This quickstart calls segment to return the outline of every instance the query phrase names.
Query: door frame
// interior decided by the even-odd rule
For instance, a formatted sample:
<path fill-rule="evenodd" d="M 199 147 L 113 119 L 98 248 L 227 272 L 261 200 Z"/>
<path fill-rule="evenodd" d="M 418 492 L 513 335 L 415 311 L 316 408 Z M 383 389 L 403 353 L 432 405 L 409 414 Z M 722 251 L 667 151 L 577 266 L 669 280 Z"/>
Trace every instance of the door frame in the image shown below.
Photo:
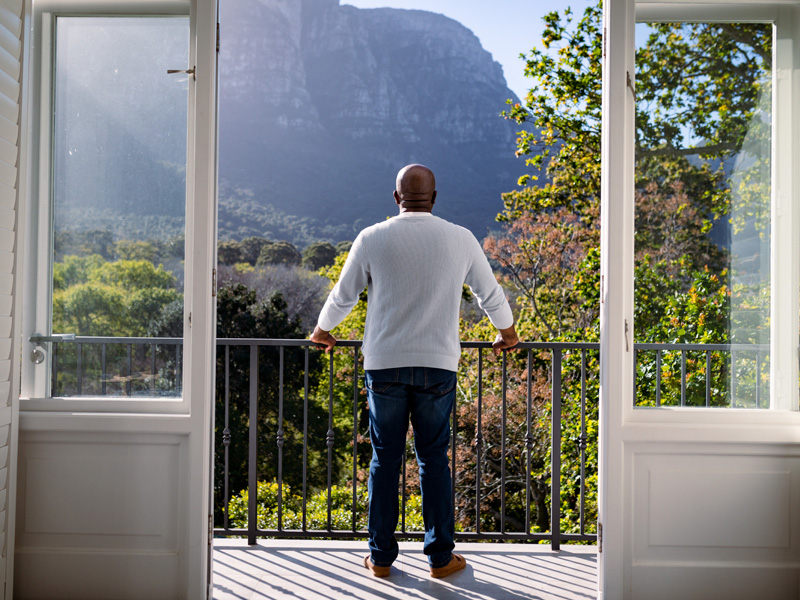
<path fill-rule="evenodd" d="M 726 1 L 701 3 L 605 0 L 603 22 L 603 121 L 601 147 L 602 178 L 601 195 L 601 342 L 599 465 L 599 598 L 617 599 L 633 598 L 638 585 L 634 571 L 638 564 L 637 546 L 642 540 L 641 524 L 632 516 L 640 507 L 648 456 L 703 456 L 714 464 L 713 456 L 759 461 L 758 465 L 775 465 L 775 472 L 785 469 L 787 481 L 794 495 L 797 487 L 800 432 L 797 372 L 800 253 L 791 233 L 799 231 L 800 171 L 799 127 L 790 104 L 799 105 L 796 80 L 800 59 L 800 7 L 759 1 Z M 635 25 L 636 21 L 765 21 L 774 19 L 777 23 L 773 97 L 772 258 L 771 352 L 773 356 L 771 383 L 772 410 L 680 408 L 634 409 L 633 308 L 635 99 L 628 78 L 634 82 Z M 791 552 L 796 552 L 793 530 Z"/>
<path fill-rule="evenodd" d="M 55 11 L 89 15 L 114 14 L 187 14 L 190 18 L 190 56 L 194 56 L 196 79 L 189 78 L 189 135 L 187 141 L 187 175 L 186 254 L 187 262 L 184 325 L 185 337 L 183 398 L 179 402 L 130 402 L 122 412 L 105 402 L 56 404 L 48 399 L 20 401 L 20 443 L 22 456 L 31 448 L 62 446 L 67 449 L 94 442 L 98 448 L 128 441 L 143 448 L 168 448 L 178 475 L 169 486 L 176 499 L 176 550 L 147 556 L 153 561 L 177 561 L 175 585 L 180 598 L 211 598 L 211 506 L 215 369 L 211 368 L 215 359 L 216 300 L 215 296 L 217 155 L 217 0 L 36 0 L 37 11 L 46 4 Z M 37 323 L 34 305 L 49 302 L 37 292 L 37 276 L 39 220 L 35 198 L 39 147 L 37 134 L 28 127 L 21 130 L 20 229 L 26 231 L 24 251 L 19 263 L 20 296 L 18 302 L 22 342 L 19 354 L 25 361 L 32 347 L 26 339 Z M 26 43 L 26 73 L 33 75 L 23 85 L 23 124 L 33 125 L 40 115 L 35 101 L 43 85 L 31 59 L 37 48 L 30 34 Z M 78 575 L 65 568 L 51 574 L 52 585 L 66 582 L 60 593 L 67 593 Z M 71 559 L 82 568 L 98 553 L 89 546 L 85 550 L 78 547 Z M 26 31 L 32 34 L 35 29 L 33 0 L 25 0 Z M 26 509 L 25 471 L 28 467 L 23 459 L 21 484 L 17 492 L 23 513 Z M 22 385 L 29 395 L 36 387 L 28 371 L 23 370 Z M 28 545 L 25 528 L 17 526 L 17 544 Z M 29 561 L 38 554 L 36 547 L 21 548 Z M 23 585 L 27 570 L 16 581 Z"/>

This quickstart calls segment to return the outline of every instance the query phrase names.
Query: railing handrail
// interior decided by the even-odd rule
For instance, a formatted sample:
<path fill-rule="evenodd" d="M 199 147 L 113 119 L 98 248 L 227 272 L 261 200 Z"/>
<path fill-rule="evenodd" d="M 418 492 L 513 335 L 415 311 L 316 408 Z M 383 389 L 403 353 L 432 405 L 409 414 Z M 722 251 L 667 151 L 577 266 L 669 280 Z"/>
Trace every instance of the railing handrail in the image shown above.
<path fill-rule="evenodd" d="M 746 344 L 742 343 L 728 344 L 680 343 L 644 343 L 638 342 L 633 344 L 636 350 L 670 350 L 701 351 L 753 351 L 757 350 L 761 351 L 770 349 L 770 344 Z"/>
<path fill-rule="evenodd" d="M 255 338 L 217 338 L 216 345 L 265 346 L 306 347 L 313 347 L 317 345 L 309 339 Z M 513 349 L 560 349 L 564 350 L 599 349 L 599 343 L 583 342 L 521 342 Z M 461 349 L 478 348 L 492 348 L 492 342 L 484 341 L 460 341 Z M 363 340 L 337 340 L 336 346 L 349 347 L 362 347 Z"/>
<path fill-rule="evenodd" d="M 737 343 L 733 344 L 715 343 L 669 343 L 635 342 L 634 349 L 639 350 L 729 351 L 739 351 L 770 350 L 770 344 L 755 344 Z M 170 345 L 183 343 L 183 337 L 174 337 L 138 336 L 134 337 L 112 336 L 75 336 L 77 337 L 62 340 L 56 343 L 113 344 L 159 344 Z M 314 347 L 315 343 L 308 339 L 272 338 L 216 338 L 216 345 L 243 346 L 253 346 Z M 597 350 L 601 345 L 597 342 L 527 341 L 519 343 L 514 349 L 526 349 Z M 460 342 L 461 349 L 491 348 L 493 342 L 469 340 Z M 347 347 L 362 347 L 362 340 L 337 340 L 336 346 Z"/>
<path fill-rule="evenodd" d="M 153 344 L 172 345 L 183 344 L 184 338 L 180 337 L 132 336 L 127 337 L 119 336 L 77 336 L 67 339 L 63 339 L 55 343 L 61 344 L 66 343 L 74 344 L 79 343 L 89 344 L 93 343 L 100 344 Z"/>

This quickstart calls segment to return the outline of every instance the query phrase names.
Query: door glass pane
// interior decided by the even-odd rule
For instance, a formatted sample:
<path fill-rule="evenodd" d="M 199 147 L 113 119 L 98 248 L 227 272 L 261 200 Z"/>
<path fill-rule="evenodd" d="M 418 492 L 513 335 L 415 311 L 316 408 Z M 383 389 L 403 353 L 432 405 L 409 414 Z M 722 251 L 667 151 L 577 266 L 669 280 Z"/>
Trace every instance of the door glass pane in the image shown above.
<path fill-rule="evenodd" d="M 699 23 L 637 25 L 636 118 L 635 319 L 636 405 L 769 408 L 771 139 L 772 119 L 772 24 Z"/>
<path fill-rule="evenodd" d="M 53 344 L 52 396 L 108 396 L 173 397 L 181 395 L 187 134 L 187 74 L 167 74 L 167 69 L 188 69 L 189 18 L 93 17 L 58 17 L 55 28 L 54 118 L 52 144 L 53 242 L 54 248 L 52 333 L 77 335 L 76 339 Z"/>

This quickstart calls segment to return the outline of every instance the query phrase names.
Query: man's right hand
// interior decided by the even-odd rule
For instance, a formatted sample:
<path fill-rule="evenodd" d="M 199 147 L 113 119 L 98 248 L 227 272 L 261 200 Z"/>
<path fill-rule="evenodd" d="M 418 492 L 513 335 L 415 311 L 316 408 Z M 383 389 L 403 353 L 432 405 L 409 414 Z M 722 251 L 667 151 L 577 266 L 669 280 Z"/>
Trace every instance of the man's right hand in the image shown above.
<path fill-rule="evenodd" d="M 310 340 L 315 343 L 318 348 L 323 349 L 327 352 L 331 351 L 337 342 L 336 338 L 330 334 L 330 332 L 323 330 L 317 325 L 310 337 Z"/>
<path fill-rule="evenodd" d="M 500 329 L 495 340 L 492 345 L 495 355 L 500 355 L 501 351 L 507 349 L 512 348 L 520 342 L 513 325 L 511 327 L 504 329 Z"/>

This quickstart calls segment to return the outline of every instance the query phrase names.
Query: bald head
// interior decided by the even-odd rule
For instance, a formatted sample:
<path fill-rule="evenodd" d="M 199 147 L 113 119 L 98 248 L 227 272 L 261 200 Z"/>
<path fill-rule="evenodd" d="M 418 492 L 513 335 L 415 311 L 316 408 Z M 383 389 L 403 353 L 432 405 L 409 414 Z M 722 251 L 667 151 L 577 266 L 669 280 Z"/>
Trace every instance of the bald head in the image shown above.
<path fill-rule="evenodd" d="M 436 195 L 434 173 L 428 168 L 419 164 L 411 164 L 402 168 L 397 174 L 396 183 L 395 200 L 402 206 L 408 204 L 409 208 L 419 206 L 421 210 L 429 209 L 433 205 Z"/>

